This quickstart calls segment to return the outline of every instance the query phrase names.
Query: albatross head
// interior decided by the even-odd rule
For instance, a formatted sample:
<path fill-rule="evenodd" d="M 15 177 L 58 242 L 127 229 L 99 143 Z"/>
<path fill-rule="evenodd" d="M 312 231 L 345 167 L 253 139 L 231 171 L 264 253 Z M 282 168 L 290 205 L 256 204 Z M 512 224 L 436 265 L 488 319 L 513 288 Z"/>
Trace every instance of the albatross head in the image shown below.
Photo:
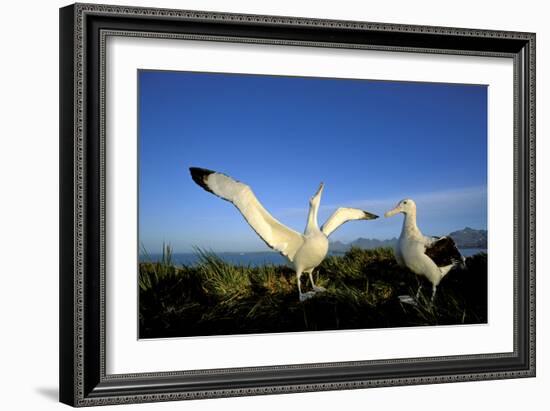
<path fill-rule="evenodd" d="M 415 213 L 416 210 L 416 206 L 415 202 L 411 199 L 404 199 L 399 202 L 394 208 L 386 212 L 384 216 L 386 217 L 390 217 L 395 215 L 399 213 L 410 214 Z"/>
<path fill-rule="evenodd" d="M 317 191 L 310 199 L 309 204 L 310 202 L 310 207 L 313 207 L 318 208 L 320 204 L 321 196 L 324 188 L 324 184 L 322 183 L 321 183 Z"/>

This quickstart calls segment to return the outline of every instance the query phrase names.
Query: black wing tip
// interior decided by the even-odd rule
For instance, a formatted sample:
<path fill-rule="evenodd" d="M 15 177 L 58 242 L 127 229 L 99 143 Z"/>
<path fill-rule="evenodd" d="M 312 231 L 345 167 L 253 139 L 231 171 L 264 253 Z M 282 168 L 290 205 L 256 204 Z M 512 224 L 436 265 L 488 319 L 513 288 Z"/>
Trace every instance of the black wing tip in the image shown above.
<path fill-rule="evenodd" d="M 373 220 L 379 218 L 379 216 L 369 212 L 363 210 L 363 212 L 365 215 L 365 219 L 369 220 Z"/>
<path fill-rule="evenodd" d="M 195 167 L 190 167 L 189 170 L 191 174 L 193 181 L 207 191 L 213 193 L 213 191 L 207 186 L 206 181 L 207 177 L 212 174 L 216 172 L 215 171 L 203 168 Z"/>

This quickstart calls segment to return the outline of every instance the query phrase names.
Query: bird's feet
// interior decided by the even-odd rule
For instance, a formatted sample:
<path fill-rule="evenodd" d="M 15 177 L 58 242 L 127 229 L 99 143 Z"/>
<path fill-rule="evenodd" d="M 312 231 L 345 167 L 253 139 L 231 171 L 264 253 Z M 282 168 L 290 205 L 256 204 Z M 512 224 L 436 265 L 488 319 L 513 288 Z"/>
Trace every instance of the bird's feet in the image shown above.
<path fill-rule="evenodd" d="M 300 302 L 303 302 L 311 298 L 315 295 L 315 293 L 314 291 L 311 291 L 307 292 L 300 294 L 299 298 Z"/>
<path fill-rule="evenodd" d="M 325 292 L 326 290 L 326 288 L 319 286 L 313 285 L 312 287 L 315 292 Z"/>

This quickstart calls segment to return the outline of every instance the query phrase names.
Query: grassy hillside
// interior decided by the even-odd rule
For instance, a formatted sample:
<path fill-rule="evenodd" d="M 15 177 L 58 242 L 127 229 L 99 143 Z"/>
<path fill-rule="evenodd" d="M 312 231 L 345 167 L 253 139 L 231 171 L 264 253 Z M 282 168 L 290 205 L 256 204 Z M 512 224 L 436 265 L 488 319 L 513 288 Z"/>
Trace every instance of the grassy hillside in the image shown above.
<path fill-rule="evenodd" d="M 295 275 L 292 269 L 285 266 L 268 265 L 259 267 L 237 266 L 226 263 L 213 254 L 200 252 L 200 264 L 193 266 L 176 267 L 172 264 L 170 250 L 166 248 L 160 261 L 141 263 L 139 269 L 139 286 L 140 338 L 284 332 L 416 326 L 483 323 L 487 322 L 487 255 L 483 253 L 467 258 L 465 269 L 454 269 L 441 281 L 434 304 L 430 303 L 431 285 L 423 279 L 423 292 L 415 304 L 400 302 L 399 295 L 415 295 L 418 287 L 417 277 L 409 271 L 397 266 L 391 249 L 383 248 L 368 250 L 353 248 L 342 256 L 328 256 L 314 274 L 315 282 L 328 290 L 304 302 L 299 302 Z M 305 274 L 302 278 L 302 291 L 311 289 Z"/>

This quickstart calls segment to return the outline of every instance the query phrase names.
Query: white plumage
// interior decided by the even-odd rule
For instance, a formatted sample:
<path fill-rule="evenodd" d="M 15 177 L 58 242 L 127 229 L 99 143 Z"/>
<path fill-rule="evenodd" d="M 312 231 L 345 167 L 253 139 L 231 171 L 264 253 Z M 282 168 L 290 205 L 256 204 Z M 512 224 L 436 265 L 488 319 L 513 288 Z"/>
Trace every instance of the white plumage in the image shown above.
<path fill-rule="evenodd" d="M 414 201 L 410 199 L 406 199 L 399 202 L 395 208 L 385 213 L 385 217 L 389 217 L 402 212 L 405 216 L 401 233 L 395 248 L 395 258 L 399 265 L 405 266 L 418 275 L 426 277 L 432 283 L 432 302 L 436 293 L 437 287 L 442 279 L 455 265 L 464 263 L 464 259 L 458 250 L 453 240 L 449 237 L 428 237 L 423 235 L 416 223 L 416 205 Z M 417 299 L 421 288 L 420 285 L 417 294 Z"/>
<path fill-rule="evenodd" d="M 260 203 L 249 186 L 226 175 L 210 170 L 193 167 L 189 169 L 193 180 L 204 189 L 232 203 L 241 213 L 250 226 L 267 245 L 285 256 L 294 267 L 297 277 L 298 288 L 300 301 L 303 301 L 318 292 L 324 291 L 324 288 L 316 286 L 313 280 L 312 272 L 326 257 L 329 247 L 328 236 L 341 225 L 348 221 L 355 220 L 368 220 L 377 218 L 377 216 L 362 210 L 350 208 L 339 208 L 331 216 L 322 228 L 318 228 L 317 217 L 321 197 L 324 187 L 322 183 L 316 193 L 310 200 L 310 206 L 306 228 L 302 234 L 284 225 L 274 218 Z M 308 273 L 314 292 L 302 293 L 300 279 L 302 273 Z"/>

